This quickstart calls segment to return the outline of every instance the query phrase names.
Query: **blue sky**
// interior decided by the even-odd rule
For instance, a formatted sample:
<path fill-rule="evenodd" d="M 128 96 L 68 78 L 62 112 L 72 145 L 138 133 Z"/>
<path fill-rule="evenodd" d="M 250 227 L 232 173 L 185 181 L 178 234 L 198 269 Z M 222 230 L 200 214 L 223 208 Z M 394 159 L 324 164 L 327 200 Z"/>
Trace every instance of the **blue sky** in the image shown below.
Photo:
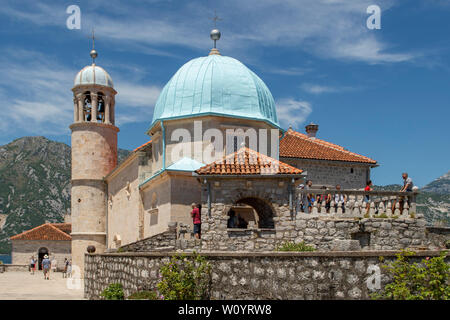
<path fill-rule="evenodd" d="M 303 133 L 304 126 L 311 121 L 319 124 L 318 137 L 343 146 L 350 150 L 376 159 L 381 166 L 371 171 L 374 184 L 401 183 L 401 172 L 406 171 L 420 187 L 449 171 L 450 42 L 447 35 L 450 30 L 450 0 L 404 1 L 284 0 L 160 1 L 156 0 L 136 1 L 99 0 L 95 1 L 2 1 L 0 8 L 0 113 L 0 146 L 22 136 L 39 135 L 70 144 L 70 129 L 73 113 L 72 92 L 73 78 L 80 69 L 92 62 L 89 56 L 91 43 L 88 37 L 93 26 L 96 31 L 97 64 L 105 68 L 112 77 L 117 91 L 116 116 L 120 129 L 119 148 L 132 149 L 149 140 L 145 133 L 151 121 L 154 104 L 161 89 L 179 67 L 192 58 L 207 55 L 212 45 L 209 35 L 215 8 L 222 20 L 217 23 L 223 35 L 217 45 L 221 53 L 238 59 L 259 75 L 269 87 L 276 101 L 279 120 L 286 129 L 289 125 Z M 366 27 L 367 7 L 374 4 L 381 7 L 381 30 L 370 30 Z M 68 30 L 66 8 L 74 3 L 81 8 L 81 30 Z"/>

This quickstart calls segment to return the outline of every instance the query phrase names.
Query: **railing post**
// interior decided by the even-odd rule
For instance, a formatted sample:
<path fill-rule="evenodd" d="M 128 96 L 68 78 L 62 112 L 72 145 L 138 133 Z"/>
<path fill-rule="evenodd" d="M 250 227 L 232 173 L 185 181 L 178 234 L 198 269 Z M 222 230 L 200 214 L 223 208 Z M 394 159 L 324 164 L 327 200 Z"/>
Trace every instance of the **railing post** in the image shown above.
<path fill-rule="evenodd" d="M 382 198 L 378 206 L 378 215 L 382 215 L 386 213 L 385 212 L 384 199 Z"/>
<path fill-rule="evenodd" d="M 404 202 L 402 214 L 403 218 L 409 218 L 409 207 L 407 199 L 408 198 L 404 199 Z"/>

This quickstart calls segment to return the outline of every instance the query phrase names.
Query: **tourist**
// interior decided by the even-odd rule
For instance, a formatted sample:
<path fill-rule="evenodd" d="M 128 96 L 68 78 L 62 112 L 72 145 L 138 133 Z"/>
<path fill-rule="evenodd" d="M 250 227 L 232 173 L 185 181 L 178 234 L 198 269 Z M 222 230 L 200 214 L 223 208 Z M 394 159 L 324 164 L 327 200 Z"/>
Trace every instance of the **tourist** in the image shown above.
<path fill-rule="evenodd" d="M 412 190 L 414 185 L 412 179 L 407 175 L 409 174 L 405 172 L 403 173 L 402 174 L 403 182 L 403 186 L 400 190 L 400 192 L 411 192 L 414 190 Z M 400 209 L 400 213 L 403 209 L 404 197 L 400 197 L 399 199 Z M 391 210 L 393 211 L 391 212 L 395 212 L 396 201 L 393 201 Z M 410 204 L 410 200 L 409 197 L 407 197 L 408 205 Z"/>
<path fill-rule="evenodd" d="M 235 211 L 232 209 L 230 209 L 229 214 L 228 212 L 229 218 L 227 222 L 227 228 L 236 228 L 238 224 L 237 217 Z"/>
<path fill-rule="evenodd" d="M 402 192 L 412 192 L 413 190 L 413 183 L 412 179 L 407 175 L 409 174 L 405 172 L 401 174 L 404 182 L 403 183 L 403 188 L 399 191 Z"/>
<path fill-rule="evenodd" d="M 304 191 L 305 186 L 304 184 L 300 184 L 298 187 L 299 192 L 297 193 L 298 197 L 297 195 L 296 210 L 296 212 L 305 212 L 304 204 L 305 204 L 304 200 L 304 196 L 302 192 L 303 189 Z"/>
<path fill-rule="evenodd" d="M 69 261 L 66 257 L 64 260 L 63 278 L 67 277 L 67 270 L 69 262 Z"/>
<path fill-rule="evenodd" d="M 364 198 L 364 202 L 366 202 L 366 210 L 368 213 L 368 211 L 370 207 L 370 196 L 366 194 Z M 366 187 L 365 186 L 364 191 L 373 191 L 372 185 L 372 181 L 370 179 L 368 182 L 367 180 Z"/>
<path fill-rule="evenodd" d="M 194 230 L 194 235 L 196 239 L 201 239 L 201 214 L 200 209 L 201 211 L 201 206 L 202 205 L 193 203 L 192 206 L 193 210 L 191 212 L 191 216 L 193 220 Z"/>
<path fill-rule="evenodd" d="M 53 255 L 53 258 L 51 264 L 51 270 L 52 272 L 56 272 L 57 270 L 57 261 L 55 257 Z"/>
<path fill-rule="evenodd" d="M 309 193 L 306 193 L 306 199 L 305 203 L 307 203 L 308 212 L 306 213 L 310 213 L 312 211 L 312 207 L 315 200 L 314 197 L 314 195 Z M 305 188 L 305 190 L 307 190 L 311 189 L 312 185 L 312 181 L 311 180 L 307 180 Z"/>
<path fill-rule="evenodd" d="M 48 255 L 47 254 L 44 257 L 43 261 L 42 259 L 42 267 L 44 275 L 44 279 L 49 280 L 49 274 L 51 266 L 51 262 Z"/>
<path fill-rule="evenodd" d="M 66 277 L 71 278 L 72 276 L 72 261 L 70 258 L 70 261 L 68 261 L 66 276 Z"/>
<path fill-rule="evenodd" d="M 340 194 L 341 188 L 340 184 L 337 184 L 336 186 L 337 194 L 336 192 L 335 197 L 334 201 L 335 201 L 334 207 L 337 213 L 339 202 L 341 202 L 342 213 L 345 213 L 345 206 L 346 196 L 341 193 Z"/>
<path fill-rule="evenodd" d="M 30 273 L 34 275 L 35 269 L 36 261 L 34 257 L 35 256 L 32 256 L 30 262 Z"/>
<path fill-rule="evenodd" d="M 414 185 L 412 180 L 408 175 L 408 173 L 404 172 L 403 174 L 402 172 L 403 184 L 404 184 L 402 189 L 399 191 L 404 192 L 412 192 L 413 190 Z M 403 199 L 403 196 L 400 200 L 401 212 L 403 209 L 404 197 Z M 410 198 L 408 195 L 407 200 L 409 206 L 410 204 Z"/>
<path fill-rule="evenodd" d="M 325 209 L 328 214 L 331 206 L 331 196 L 329 193 L 325 192 L 323 193 L 317 197 L 317 199 L 320 205 L 322 206 L 322 203 L 325 202 Z M 321 190 L 322 189 L 325 190 L 329 190 L 326 186 L 322 186 Z"/>

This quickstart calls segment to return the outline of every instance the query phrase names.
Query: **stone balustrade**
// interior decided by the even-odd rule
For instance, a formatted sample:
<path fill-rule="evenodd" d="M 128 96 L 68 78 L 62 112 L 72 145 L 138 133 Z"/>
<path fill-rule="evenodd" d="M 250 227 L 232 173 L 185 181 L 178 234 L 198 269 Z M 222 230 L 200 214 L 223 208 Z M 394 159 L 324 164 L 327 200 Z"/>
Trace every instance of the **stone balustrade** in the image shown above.
<path fill-rule="evenodd" d="M 373 191 L 348 190 L 344 190 L 304 189 L 299 189 L 296 193 L 296 212 L 338 217 L 383 218 L 393 218 L 397 217 L 408 218 L 414 218 L 418 217 L 416 210 L 416 197 L 418 192 Z M 309 208 L 307 195 L 311 195 L 314 200 Z"/>

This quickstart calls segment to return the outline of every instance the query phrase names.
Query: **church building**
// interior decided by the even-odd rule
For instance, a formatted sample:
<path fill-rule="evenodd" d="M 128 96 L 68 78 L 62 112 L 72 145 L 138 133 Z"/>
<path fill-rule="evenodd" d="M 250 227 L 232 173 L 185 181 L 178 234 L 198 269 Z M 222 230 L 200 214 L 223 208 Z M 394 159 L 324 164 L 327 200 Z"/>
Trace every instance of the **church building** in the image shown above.
<path fill-rule="evenodd" d="M 210 33 L 215 45 L 208 55 L 190 60 L 181 67 L 164 86 L 154 108 L 153 118 L 149 119 L 148 142 L 132 151 L 121 164 L 117 163 L 117 136 L 115 95 L 120 93 L 115 90 L 111 76 L 94 62 L 98 52 L 91 50 L 93 63 L 79 71 L 74 80 L 74 122 L 70 126 L 72 134 L 72 164 L 71 229 L 73 265 L 78 265 L 83 273 L 84 257 L 88 246 L 93 246 L 98 253 L 166 232 L 171 221 L 192 226 L 191 203 L 200 203 L 208 207 L 215 188 L 220 188 L 220 182 L 211 185 L 208 179 L 216 177 L 228 177 L 224 185 L 231 186 L 244 183 L 244 188 L 252 189 L 250 180 L 260 176 L 253 185 L 266 191 L 272 185 L 283 187 L 292 206 L 295 187 L 309 179 L 317 186 L 333 187 L 339 183 L 345 189 L 361 189 L 370 177 L 370 169 L 377 166 L 376 161 L 349 151 L 340 146 L 317 138 L 318 124 L 306 125 L 306 134 L 283 128 L 279 124 L 275 101 L 268 87 L 258 76 L 241 62 L 231 57 L 221 55 L 215 44 L 221 33 L 215 29 Z M 261 227 L 270 227 L 273 222 L 263 214 L 269 200 L 253 197 L 234 200 L 242 204 L 242 215 L 251 220 L 252 209 L 258 212 Z"/>

